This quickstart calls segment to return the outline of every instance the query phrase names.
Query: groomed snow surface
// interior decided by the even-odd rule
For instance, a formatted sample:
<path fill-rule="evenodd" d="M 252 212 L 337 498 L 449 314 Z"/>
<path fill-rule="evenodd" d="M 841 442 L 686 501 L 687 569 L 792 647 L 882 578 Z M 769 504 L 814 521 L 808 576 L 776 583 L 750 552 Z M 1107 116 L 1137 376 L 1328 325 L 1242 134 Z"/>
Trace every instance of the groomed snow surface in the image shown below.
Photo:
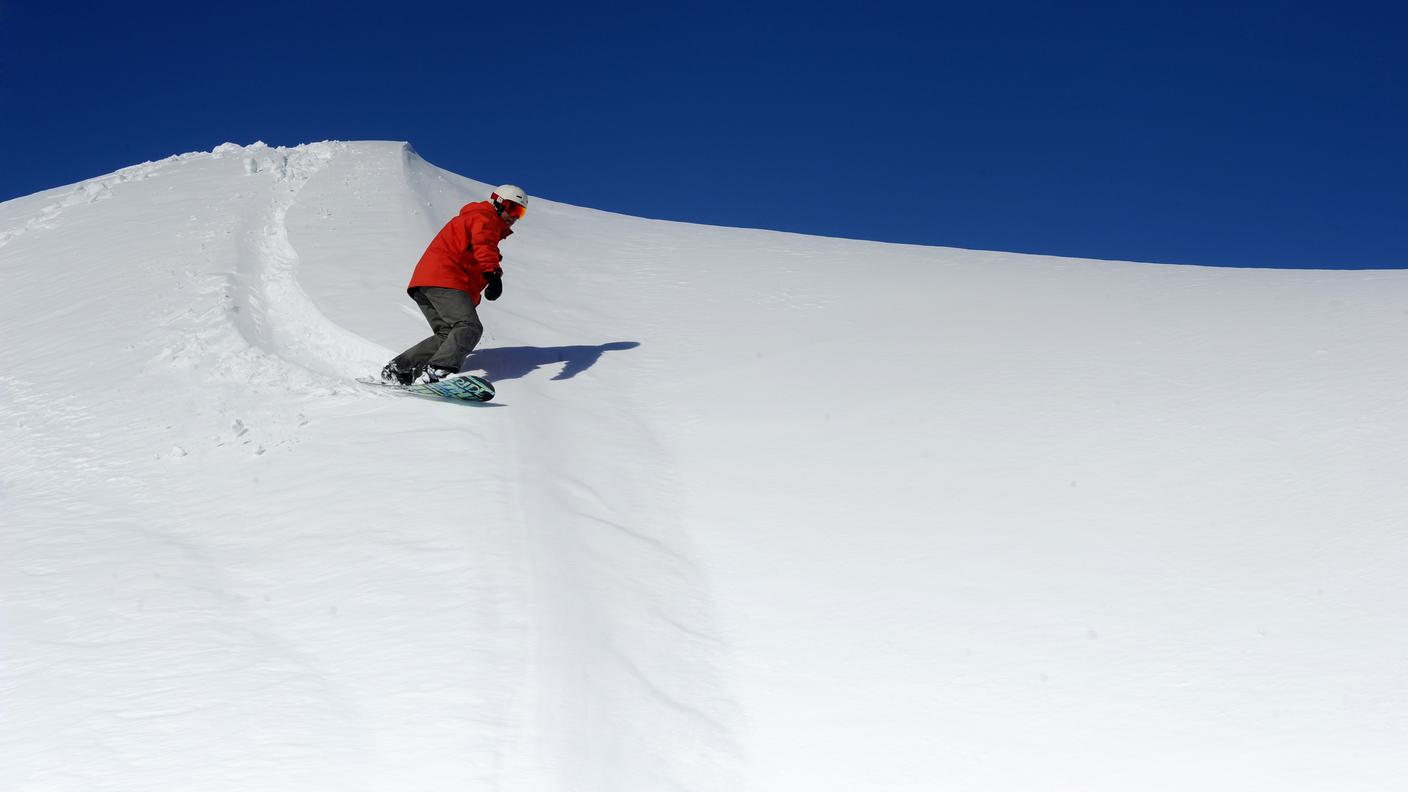
<path fill-rule="evenodd" d="M 352 383 L 427 331 L 402 287 L 431 234 L 489 186 L 432 167 L 400 143 L 320 143 L 290 149 L 223 145 L 0 204 L 0 789 L 13 790 L 445 790 L 653 792 L 657 790 L 1401 790 L 1408 781 L 1408 273 L 1240 270 L 1113 263 L 859 242 L 636 219 L 536 199 L 505 250 L 505 297 L 480 311 L 489 332 L 467 365 L 497 382 L 500 397 L 487 407 L 413 398 Z"/>

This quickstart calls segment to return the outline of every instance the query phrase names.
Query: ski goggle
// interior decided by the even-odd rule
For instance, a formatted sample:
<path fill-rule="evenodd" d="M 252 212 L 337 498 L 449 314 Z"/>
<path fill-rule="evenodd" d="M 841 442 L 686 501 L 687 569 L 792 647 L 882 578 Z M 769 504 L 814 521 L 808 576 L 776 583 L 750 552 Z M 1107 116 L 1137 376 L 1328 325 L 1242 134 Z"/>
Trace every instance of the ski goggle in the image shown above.
<path fill-rule="evenodd" d="M 506 216 L 515 220 L 522 219 L 526 214 L 526 206 L 509 200 L 502 200 L 503 211 Z"/>

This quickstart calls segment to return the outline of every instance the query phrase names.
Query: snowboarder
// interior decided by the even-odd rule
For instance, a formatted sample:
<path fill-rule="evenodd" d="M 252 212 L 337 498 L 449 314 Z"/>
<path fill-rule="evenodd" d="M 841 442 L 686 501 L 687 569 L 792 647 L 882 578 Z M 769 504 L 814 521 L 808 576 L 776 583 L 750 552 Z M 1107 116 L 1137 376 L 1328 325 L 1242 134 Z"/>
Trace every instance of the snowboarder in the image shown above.
<path fill-rule="evenodd" d="M 394 384 L 433 383 L 458 373 L 465 357 L 474 349 L 484 332 L 476 310 L 482 296 L 492 301 L 500 298 L 503 288 L 499 243 L 512 233 L 512 225 L 526 214 L 527 198 L 521 187 L 505 184 L 492 191 L 489 200 L 469 203 L 438 232 L 416 265 L 407 290 L 430 324 L 433 334 L 393 358 L 381 371 L 382 380 Z"/>

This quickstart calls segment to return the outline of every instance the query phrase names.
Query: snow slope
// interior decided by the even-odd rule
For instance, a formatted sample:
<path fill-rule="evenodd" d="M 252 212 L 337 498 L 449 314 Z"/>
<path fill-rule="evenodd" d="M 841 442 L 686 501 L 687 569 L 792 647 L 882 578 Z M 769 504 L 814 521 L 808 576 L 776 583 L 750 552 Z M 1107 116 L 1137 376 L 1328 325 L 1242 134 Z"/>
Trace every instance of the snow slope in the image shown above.
<path fill-rule="evenodd" d="M 1408 606 L 1405 469 L 1408 440 L 1408 273 L 1232 270 L 1112 263 L 869 243 L 637 219 L 537 200 L 506 250 L 506 296 L 481 310 L 489 332 L 469 363 L 499 384 L 499 400 L 483 407 L 401 397 L 350 383 L 426 332 L 402 285 L 438 225 L 488 187 L 431 166 L 402 143 L 321 143 L 290 149 L 225 145 L 0 204 L 0 788 L 20 790 L 979 790 L 1399 790 L 1408 766 Z"/>

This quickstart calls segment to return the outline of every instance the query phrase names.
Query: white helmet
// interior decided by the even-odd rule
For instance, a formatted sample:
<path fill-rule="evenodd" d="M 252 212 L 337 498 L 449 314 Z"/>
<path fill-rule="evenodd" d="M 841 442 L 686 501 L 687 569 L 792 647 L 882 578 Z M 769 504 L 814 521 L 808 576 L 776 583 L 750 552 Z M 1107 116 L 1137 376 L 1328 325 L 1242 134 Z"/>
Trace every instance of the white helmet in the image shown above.
<path fill-rule="evenodd" d="M 510 184 L 498 186 L 491 194 L 490 199 L 496 210 L 507 222 L 512 223 L 525 215 L 528 201 L 526 194 L 520 187 Z M 509 203 L 517 206 L 505 205 Z"/>

